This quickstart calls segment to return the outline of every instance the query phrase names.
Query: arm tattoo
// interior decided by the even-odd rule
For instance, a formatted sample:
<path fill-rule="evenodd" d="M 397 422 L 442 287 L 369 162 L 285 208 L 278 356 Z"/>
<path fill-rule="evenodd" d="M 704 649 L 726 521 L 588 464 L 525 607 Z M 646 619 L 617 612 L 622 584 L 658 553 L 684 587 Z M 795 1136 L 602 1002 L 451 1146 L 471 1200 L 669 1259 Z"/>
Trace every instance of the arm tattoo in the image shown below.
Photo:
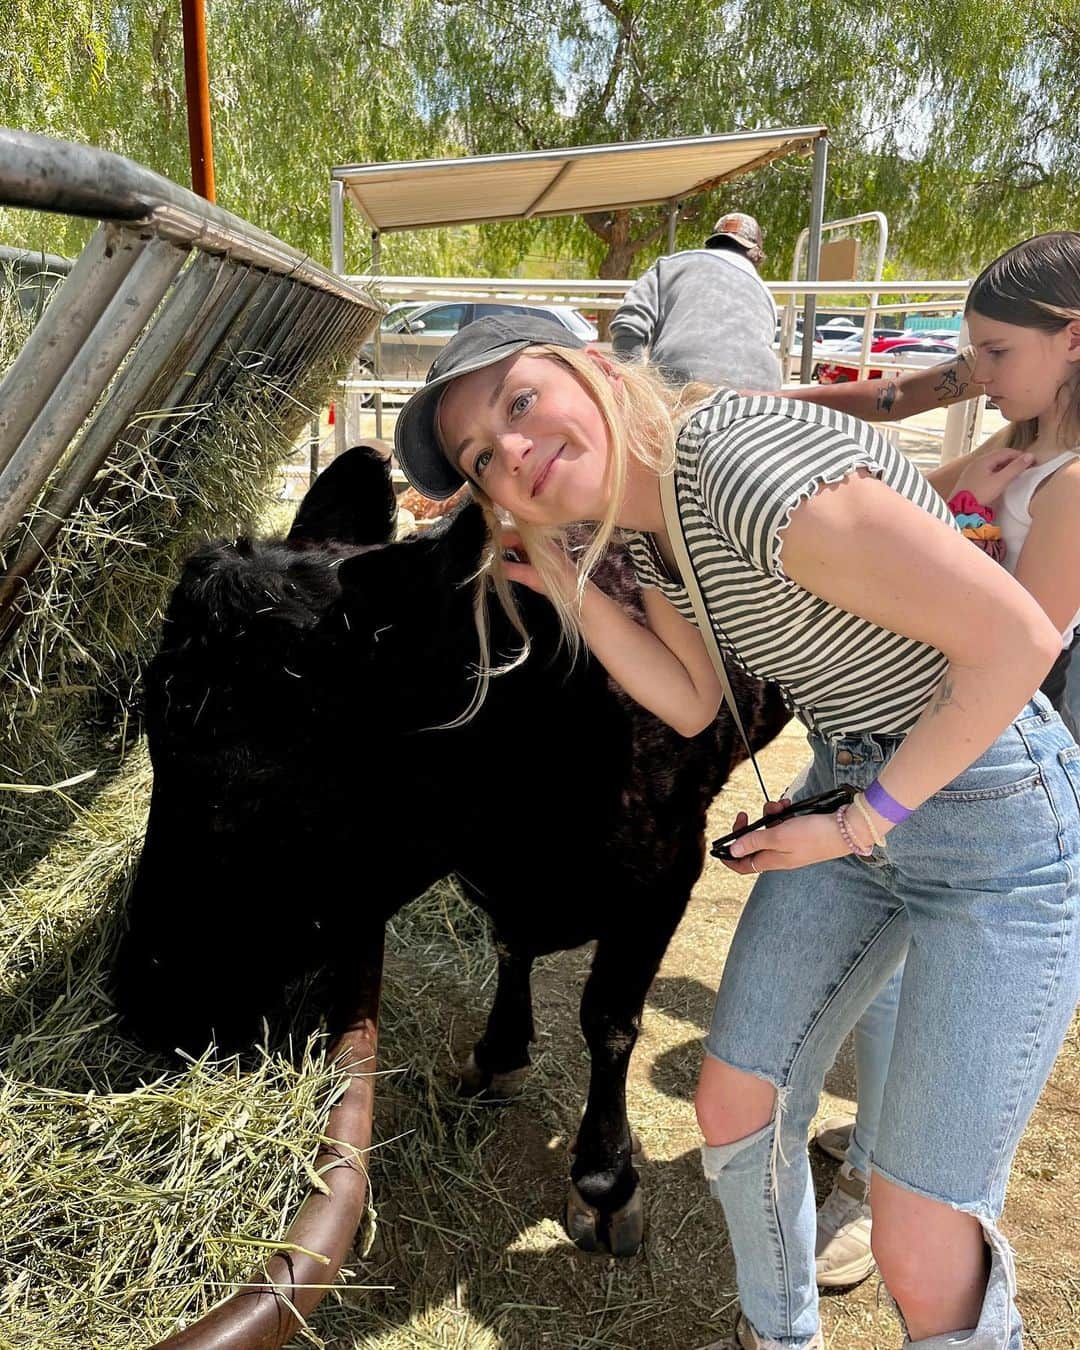
<path fill-rule="evenodd" d="M 953 401 L 964 397 L 970 381 L 962 380 L 960 372 L 960 360 L 948 364 L 942 371 L 939 382 L 934 386 L 934 392 L 939 395 L 939 402 Z"/>
<path fill-rule="evenodd" d="M 877 396 L 875 404 L 877 410 L 887 413 L 892 410 L 897 394 L 897 387 L 895 381 L 890 380 L 883 389 Z"/>

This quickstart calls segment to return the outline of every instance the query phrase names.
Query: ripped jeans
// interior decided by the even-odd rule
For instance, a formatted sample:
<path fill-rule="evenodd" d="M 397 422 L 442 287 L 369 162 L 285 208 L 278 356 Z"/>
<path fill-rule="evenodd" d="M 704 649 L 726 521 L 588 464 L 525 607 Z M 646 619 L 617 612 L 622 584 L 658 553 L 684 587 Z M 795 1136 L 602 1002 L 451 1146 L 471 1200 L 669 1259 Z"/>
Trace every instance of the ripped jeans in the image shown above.
<path fill-rule="evenodd" d="M 1021 1343 L 1011 1252 L 996 1228 L 1013 1153 L 1066 1032 L 1080 989 L 1080 749 L 1039 694 L 982 757 L 887 836 L 886 849 L 760 877 L 744 910 L 728 957 L 706 1046 L 708 1055 L 776 1086 L 779 1107 L 771 1122 L 745 1140 L 701 1150 L 710 1188 L 723 1205 L 733 1244 L 742 1310 L 761 1337 L 782 1346 L 804 1347 L 819 1326 L 814 1266 L 815 1208 L 805 1141 L 824 1078 L 844 1037 L 908 951 L 892 1055 L 872 1168 L 902 1187 L 978 1217 L 990 1248 L 990 1276 L 979 1325 L 966 1331 L 965 1350 L 1017 1350 Z M 867 735 L 824 740 L 811 735 L 815 763 L 796 796 L 818 793 L 845 781 L 867 787 L 901 741 Z M 927 1350 L 957 1342 L 936 1337 L 916 1343 Z"/>

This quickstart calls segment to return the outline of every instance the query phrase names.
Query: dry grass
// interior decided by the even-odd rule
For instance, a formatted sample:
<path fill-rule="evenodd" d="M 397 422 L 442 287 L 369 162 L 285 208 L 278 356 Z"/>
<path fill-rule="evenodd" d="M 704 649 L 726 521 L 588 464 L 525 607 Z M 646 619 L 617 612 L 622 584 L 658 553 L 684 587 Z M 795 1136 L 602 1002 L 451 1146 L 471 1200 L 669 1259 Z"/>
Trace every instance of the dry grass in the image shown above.
<path fill-rule="evenodd" d="M 278 1240 L 311 1181 L 310 1157 L 330 1103 L 340 1089 L 339 1075 L 322 1060 L 319 1035 L 300 1048 L 296 1063 L 262 1049 L 249 1066 L 205 1056 L 177 1070 L 158 1063 L 116 1033 L 107 991 L 110 963 L 119 933 L 119 907 L 143 836 L 150 783 L 149 762 L 140 746 L 87 808 L 78 808 L 68 830 L 10 889 L 0 920 L 0 1194 L 4 1217 L 0 1254 L 5 1273 L 0 1291 L 0 1342 L 15 1347 L 122 1347 L 156 1340 L 209 1306 L 258 1265 L 260 1244 Z"/>
<path fill-rule="evenodd" d="M 247 1064 L 204 1057 L 176 1072 L 117 1035 L 106 988 L 119 930 L 119 908 L 144 831 L 151 772 L 137 733 L 140 677 L 182 558 L 207 536 L 249 531 L 264 512 L 275 467 L 292 450 L 295 431 L 320 402 L 330 376 L 324 360 L 286 390 L 265 378 L 252 356 L 224 400 L 214 397 L 161 419 L 148 412 L 129 426 L 102 476 L 79 505 L 26 596 L 24 619 L 0 663 L 0 1261 L 0 1346 L 34 1350 L 147 1345 L 198 1314 L 258 1267 L 263 1250 L 277 1242 L 312 1179 L 310 1164 L 329 1105 L 341 1087 L 337 1071 L 323 1063 L 321 1036 L 274 1053 L 264 1048 Z M 8 286 L 0 283 L 0 373 L 22 346 L 29 327 Z M 23 523 L 25 530 L 42 518 L 40 498 Z"/>

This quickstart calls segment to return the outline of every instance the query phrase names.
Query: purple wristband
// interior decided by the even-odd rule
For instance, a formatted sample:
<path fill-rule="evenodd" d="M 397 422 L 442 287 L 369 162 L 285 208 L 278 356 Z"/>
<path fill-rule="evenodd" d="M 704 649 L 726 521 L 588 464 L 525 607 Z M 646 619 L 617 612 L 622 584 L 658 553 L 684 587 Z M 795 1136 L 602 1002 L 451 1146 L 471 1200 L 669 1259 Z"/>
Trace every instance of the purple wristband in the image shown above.
<path fill-rule="evenodd" d="M 895 825 L 900 824 L 913 814 L 912 810 L 905 807 L 892 797 L 879 781 L 875 780 L 863 793 L 866 803 L 881 816 Z"/>

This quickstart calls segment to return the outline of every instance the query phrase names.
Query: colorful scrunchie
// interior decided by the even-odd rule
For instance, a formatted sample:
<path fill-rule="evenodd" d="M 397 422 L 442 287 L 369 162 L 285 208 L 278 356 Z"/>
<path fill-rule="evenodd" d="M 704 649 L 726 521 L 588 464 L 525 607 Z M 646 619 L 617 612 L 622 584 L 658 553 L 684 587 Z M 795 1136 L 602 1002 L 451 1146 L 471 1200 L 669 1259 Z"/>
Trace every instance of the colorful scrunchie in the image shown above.
<path fill-rule="evenodd" d="M 949 509 L 954 516 L 967 515 L 976 515 L 981 518 L 980 523 L 990 524 L 994 522 L 995 514 L 994 509 L 981 503 L 967 490 L 959 490 L 947 503 Z"/>
<path fill-rule="evenodd" d="M 1007 549 L 1000 528 L 993 523 L 995 514 L 993 508 L 983 505 L 968 490 L 960 490 L 949 500 L 947 504 L 964 536 L 999 563 L 1004 563 Z"/>

